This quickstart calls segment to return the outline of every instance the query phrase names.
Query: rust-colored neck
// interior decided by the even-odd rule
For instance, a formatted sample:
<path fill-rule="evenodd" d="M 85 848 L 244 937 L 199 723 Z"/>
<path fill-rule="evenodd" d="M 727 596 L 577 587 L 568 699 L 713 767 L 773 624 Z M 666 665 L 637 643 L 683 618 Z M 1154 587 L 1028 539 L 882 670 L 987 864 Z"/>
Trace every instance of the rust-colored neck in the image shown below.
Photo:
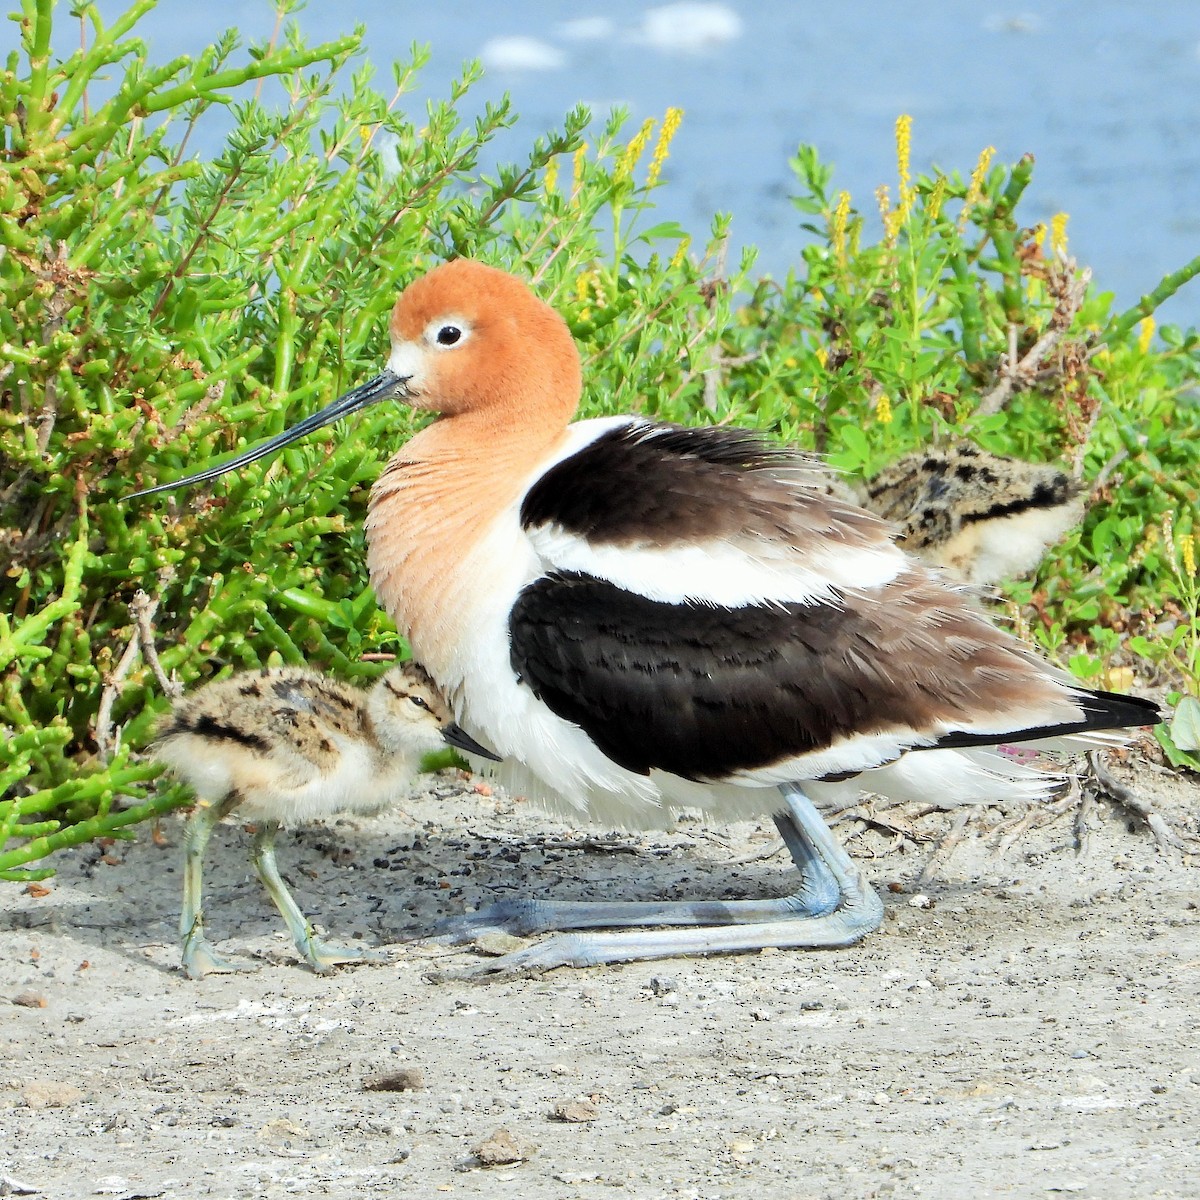
<path fill-rule="evenodd" d="M 440 419 L 413 437 L 391 460 L 372 491 L 367 527 L 370 573 L 378 598 L 413 646 L 414 653 L 438 678 L 445 679 L 457 632 L 476 600 L 489 588 L 488 563 L 474 554 L 501 512 L 515 504 L 532 472 L 555 451 L 565 434 L 565 422 L 508 426 L 485 412 L 470 412 Z"/>

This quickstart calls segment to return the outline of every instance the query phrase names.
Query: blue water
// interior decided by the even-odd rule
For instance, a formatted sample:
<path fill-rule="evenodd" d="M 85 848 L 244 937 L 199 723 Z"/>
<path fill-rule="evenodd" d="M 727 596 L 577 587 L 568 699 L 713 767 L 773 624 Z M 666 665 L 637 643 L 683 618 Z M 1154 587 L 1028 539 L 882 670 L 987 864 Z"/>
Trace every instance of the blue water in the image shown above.
<path fill-rule="evenodd" d="M 1038 164 L 1020 216 L 1030 225 L 1066 210 L 1071 251 L 1123 308 L 1200 251 L 1200 2 L 1161 0 L 1152 5 L 1104 0 L 1062 0 L 1024 9 L 969 0 L 926 0 L 920 5 L 792 0 L 727 0 L 724 36 L 690 52 L 683 44 L 699 22 L 680 19 L 657 40 L 647 40 L 644 21 L 654 6 L 625 0 L 498 2 L 463 0 L 315 0 L 298 18 L 309 39 L 330 39 L 363 22 L 380 90 L 388 87 L 391 61 L 406 57 L 412 41 L 431 43 L 434 56 L 422 79 L 423 95 L 441 95 L 464 60 L 485 53 L 496 64 L 493 38 L 520 35 L 541 41 L 543 67 L 493 66 L 472 96 L 476 107 L 508 90 L 523 120 L 499 144 L 500 156 L 519 158 L 533 137 L 580 100 L 605 111 L 612 104 L 628 105 L 635 122 L 677 104 L 687 111 L 658 194 L 661 217 L 678 220 L 702 239 L 716 210 L 733 212 L 735 239 L 760 246 L 762 269 L 782 273 L 796 258 L 805 239 L 788 196 L 795 190 L 786 161 L 799 142 L 812 142 L 837 169 L 835 186 L 848 189 L 863 212 L 874 212 L 873 190 L 882 182 L 895 187 L 894 118 L 903 111 L 914 117 L 913 164 L 917 172 L 933 164 L 969 172 L 983 146 L 994 144 L 1002 161 L 1032 151 Z M 197 51 L 221 29 L 236 24 L 247 37 L 266 38 L 275 19 L 267 0 L 208 5 L 165 0 L 141 27 L 156 60 Z M 1200 325 L 1200 282 L 1193 282 L 1161 311 L 1164 320 Z M 585 17 L 601 22 L 590 41 L 571 36 Z M 105 0 L 98 6 L 107 18 L 124 6 Z"/>

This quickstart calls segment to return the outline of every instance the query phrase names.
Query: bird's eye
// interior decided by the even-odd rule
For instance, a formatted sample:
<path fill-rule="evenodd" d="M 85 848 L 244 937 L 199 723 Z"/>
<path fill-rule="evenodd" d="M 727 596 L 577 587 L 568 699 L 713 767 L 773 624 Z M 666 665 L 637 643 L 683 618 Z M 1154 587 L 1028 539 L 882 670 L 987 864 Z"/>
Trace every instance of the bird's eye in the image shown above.
<path fill-rule="evenodd" d="M 430 711 L 430 705 L 422 697 L 415 695 L 410 695 L 409 698 L 414 705 L 426 711 Z"/>
<path fill-rule="evenodd" d="M 440 327 L 437 332 L 436 336 L 436 340 L 439 345 L 448 346 L 452 346 L 458 343 L 462 337 L 462 330 L 456 325 L 448 324 Z"/>

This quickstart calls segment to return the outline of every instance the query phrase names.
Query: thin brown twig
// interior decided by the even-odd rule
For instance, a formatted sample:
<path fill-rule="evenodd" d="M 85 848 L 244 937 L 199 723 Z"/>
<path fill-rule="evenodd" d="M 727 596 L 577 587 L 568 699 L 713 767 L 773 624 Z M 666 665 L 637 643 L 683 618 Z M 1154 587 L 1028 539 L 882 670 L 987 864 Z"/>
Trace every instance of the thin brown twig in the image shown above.
<path fill-rule="evenodd" d="M 1015 392 L 1028 389 L 1036 380 L 1043 363 L 1067 332 L 1075 316 L 1080 310 L 1091 275 L 1090 269 L 1086 268 L 1076 274 L 1073 260 L 1066 260 L 1058 266 L 1060 271 L 1058 300 L 1048 328 L 1018 360 L 1016 342 L 1017 330 L 1015 325 L 1009 326 L 1009 353 L 1002 359 L 999 380 L 992 390 L 982 397 L 976 409 L 976 416 L 986 416 L 1001 412 Z"/>
<path fill-rule="evenodd" d="M 1077 857 L 1084 858 L 1090 856 L 1091 850 L 1092 818 L 1096 811 L 1095 796 L 1093 789 L 1079 786 L 1079 800 L 1074 823 Z"/>
<path fill-rule="evenodd" d="M 95 738 L 102 760 L 107 763 L 110 757 L 110 749 L 115 743 L 112 733 L 112 713 L 116 701 L 140 651 L 144 661 L 151 669 L 164 693 L 174 700 L 183 694 L 182 686 L 166 674 L 156 653 L 153 619 L 159 603 L 159 598 L 152 599 L 144 590 L 138 589 L 129 605 L 129 611 L 133 624 L 133 629 L 125 649 L 115 668 L 107 677 L 98 707 L 95 724 Z M 173 571 L 168 569 L 160 574 L 160 587 L 165 588 L 173 577 Z"/>
<path fill-rule="evenodd" d="M 1103 792 L 1117 803 L 1142 819 L 1150 830 L 1156 844 L 1162 849 L 1172 849 L 1187 854 L 1200 854 L 1200 839 L 1183 837 L 1172 828 L 1150 802 L 1141 797 L 1130 787 L 1115 777 L 1102 762 L 1098 751 L 1092 751 L 1088 756 L 1092 776 Z"/>
<path fill-rule="evenodd" d="M 917 881 L 920 886 L 931 882 L 935 879 L 953 851 L 964 838 L 969 823 L 976 810 L 969 807 L 963 807 L 956 812 L 950 828 L 924 865 Z"/>
<path fill-rule="evenodd" d="M 158 657 L 155 644 L 155 634 L 152 622 L 159 603 L 158 596 L 152 600 L 144 591 L 139 589 L 130 605 L 130 611 L 135 620 L 138 641 L 144 660 L 153 672 L 164 694 L 173 699 L 178 699 L 183 693 L 182 685 L 176 680 L 170 678 L 164 670 Z"/>
<path fill-rule="evenodd" d="M 110 759 L 112 712 L 116 700 L 120 694 L 124 681 L 132 668 L 137 656 L 139 644 L 139 635 L 136 627 L 132 632 L 125 650 L 115 668 L 106 679 L 97 711 L 95 727 L 95 738 L 102 761 L 107 764 Z"/>
<path fill-rule="evenodd" d="M 1122 447 L 1111 457 L 1092 482 L 1091 487 L 1091 495 L 1094 499 L 1101 489 L 1105 486 L 1115 469 L 1130 456 L 1128 448 Z M 1080 463 L 1080 472 L 1082 469 L 1082 457 Z"/>

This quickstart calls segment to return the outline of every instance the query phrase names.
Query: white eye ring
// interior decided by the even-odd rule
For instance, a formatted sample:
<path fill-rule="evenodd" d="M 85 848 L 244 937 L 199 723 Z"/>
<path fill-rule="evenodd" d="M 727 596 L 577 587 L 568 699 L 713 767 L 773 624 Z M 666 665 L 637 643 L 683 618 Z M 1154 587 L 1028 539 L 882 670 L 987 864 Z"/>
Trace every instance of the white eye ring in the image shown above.
<path fill-rule="evenodd" d="M 471 334 L 470 326 L 466 321 L 455 317 L 444 317 L 431 322 L 425 331 L 424 338 L 427 344 L 432 348 L 439 351 L 451 350 L 464 344 Z"/>

